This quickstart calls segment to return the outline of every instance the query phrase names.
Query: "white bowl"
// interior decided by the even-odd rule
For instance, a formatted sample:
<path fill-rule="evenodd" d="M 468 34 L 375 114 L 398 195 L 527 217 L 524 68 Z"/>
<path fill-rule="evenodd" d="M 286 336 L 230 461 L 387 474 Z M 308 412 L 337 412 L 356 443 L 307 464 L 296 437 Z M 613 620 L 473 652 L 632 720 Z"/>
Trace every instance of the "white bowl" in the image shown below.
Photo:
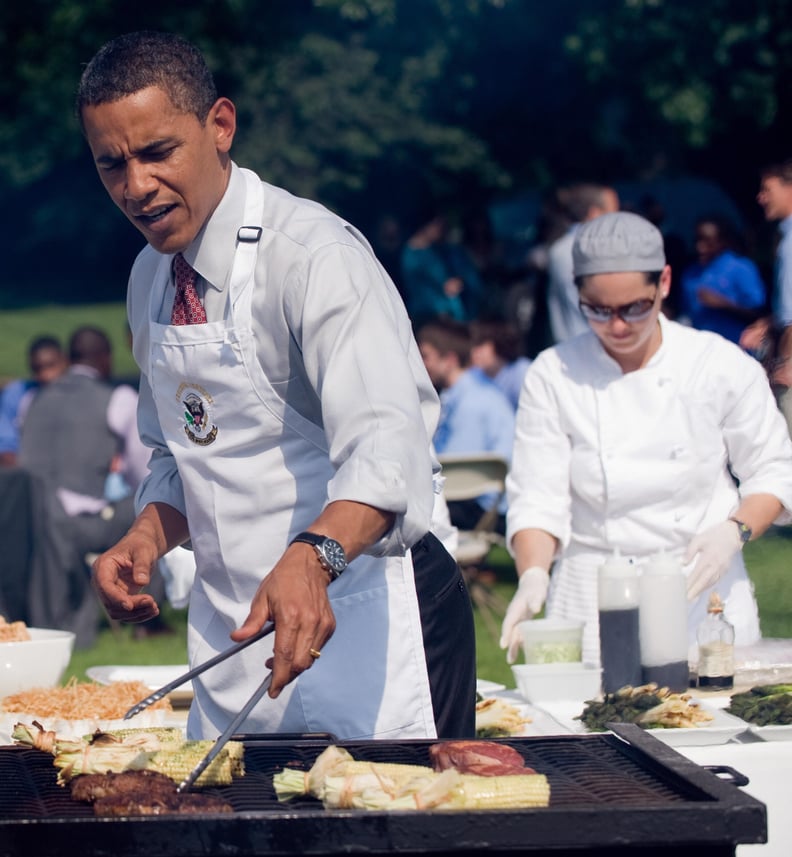
<path fill-rule="evenodd" d="M 568 663 L 536 664 L 513 664 L 512 671 L 518 691 L 529 702 L 550 702 L 558 700 L 586 701 L 598 697 L 601 689 L 601 668 L 591 664 L 570 662 Z"/>
<path fill-rule="evenodd" d="M 37 688 L 48 688 L 58 686 L 71 658 L 75 637 L 74 633 L 67 631 L 29 627 L 30 641 L 0 642 L 0 701 L 5 697 L 21 691 Z"/>

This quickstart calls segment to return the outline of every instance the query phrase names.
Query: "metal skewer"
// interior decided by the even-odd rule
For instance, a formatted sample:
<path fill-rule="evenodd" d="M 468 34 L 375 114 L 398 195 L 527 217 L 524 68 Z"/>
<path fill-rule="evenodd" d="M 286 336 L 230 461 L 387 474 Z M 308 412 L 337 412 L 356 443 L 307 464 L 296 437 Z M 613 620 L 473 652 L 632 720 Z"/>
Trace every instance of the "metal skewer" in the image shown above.
<path fill-rule="evenodd" d="M 230 657 L 269 634 L 274 630 L 273 622 L 266 622 L 261 629 L 248 639 L 234 645 L 185 673 L 158 689 L 130 708 L 124 715 L 123 720 L 130 719 L 180 686 L 206 670 Z"/>
<path fill-rule="evenodd" d="M 269 688 L 272 680 L 272 672 L 270 672 L 224 731 L 217 739 L 215 743 L 209 751 L 180 784 L 177 789 L 177 793 L 188 790 L 219 753 Z"/>

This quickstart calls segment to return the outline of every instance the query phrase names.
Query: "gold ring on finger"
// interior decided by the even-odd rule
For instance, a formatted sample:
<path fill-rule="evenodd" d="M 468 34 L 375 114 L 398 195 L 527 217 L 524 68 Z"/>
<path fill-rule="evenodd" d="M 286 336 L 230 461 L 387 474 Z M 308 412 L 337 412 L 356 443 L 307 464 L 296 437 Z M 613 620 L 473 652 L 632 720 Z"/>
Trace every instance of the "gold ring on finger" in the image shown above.
<path fill-rule="evenodd" d="M 321 657 L 321 652 L 313 648 L 309 648 L 309 653 L 313 659 L 318 659 Z"/>

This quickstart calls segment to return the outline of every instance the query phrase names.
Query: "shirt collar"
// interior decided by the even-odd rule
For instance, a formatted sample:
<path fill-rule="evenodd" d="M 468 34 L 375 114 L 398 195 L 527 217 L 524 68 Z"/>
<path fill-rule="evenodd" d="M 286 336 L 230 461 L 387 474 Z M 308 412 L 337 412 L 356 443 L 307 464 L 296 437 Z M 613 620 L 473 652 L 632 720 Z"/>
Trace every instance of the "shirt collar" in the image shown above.
<path fill-rule="evenodd" d="M 787 234 L 792 230 L 792 215 L 788 216 L 779 222 L 779 229 L 782 233 Z"/>
<path fill-rule="evenodd" d="M 232 162 L 232 167 L 228 185 L 220 202 L 191 244 L 184 251 L 184 258 L 210 286 L 218 291 L 224 291 L 231 272 L 236 246 L 236 233 L 243 224 L 245 196 L 246 190 L 244 176 L 236 164 Z"/>
<path fill-rule="evenodd" d="M 75 363 L 70 366 L 68 372 L 73 375 L 80 375 L 96 379 L 100 378 L 100 372 L 94 367 L 83 364 Z"/>

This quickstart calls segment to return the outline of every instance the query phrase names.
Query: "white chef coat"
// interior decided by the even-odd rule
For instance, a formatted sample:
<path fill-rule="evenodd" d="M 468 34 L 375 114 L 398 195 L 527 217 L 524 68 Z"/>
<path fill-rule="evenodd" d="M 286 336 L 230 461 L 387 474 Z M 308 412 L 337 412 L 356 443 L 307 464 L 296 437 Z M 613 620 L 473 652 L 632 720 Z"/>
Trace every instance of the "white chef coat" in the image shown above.
<path fill-rule="evenodd" d="M 428 531 L 434 499 L 430 442 L 439 409 L 399 295 L 360 234 L 321 206 L 295 197 L 234 166 L 227 192 L 211 218 L 184 255 L 206 283 L 207 325 L 170 326 L 169 258 L 148 247 L 137 258 L 130 280 L 128 305 L 135 355 L 142 371 L 139 419 L 143 439 L 154 448 L 150 474 L 138 492 L 138 508 L 155 501 L 165 502 L 187 514 L 196 555 L 196 583 L 190 602 L 190 659 L 196 663 L 229 645 L 228 633 L 244 619 L 257 586 L 296 533 L 310 524 L 328 501 L 350 499 L 394 512 L 395 526 L 328 590 L 339 624 L 319 661 L 274 701 L 267 699 L 254 712 L 245 729 L 303 731 L 331 728 L 340 737 L 433 736 L 434 725 L 408 548 Z M 216 735 L 259 683 L 270 639 L 237 655 L 234 671 L 211 670 L 199 679 L 189 728 L 193 734 Z M 186 441 L 177 388 L 181 372 L 185 383 L 202 398 L 218 432 L 211 442 Z M 261 222 L 258 243 L 234 241 L 238 234 L 254 237 Z M 261 195 L 261 211 L 252 215 L 250 201 Z M 242 251 L 251 273 L 240 275 Z M 249 487 L 258 471 L 264 482 Z"/>
<path fill-rule="evenodd" d="M 596 571 L 613 549 L 640 562 L 661 550 L 681 558 L 694 534 L 728 518 L 738 507 L 740 494 L 768 493 L 777 496 L 787 510 L 792 509 L 792 445 L 760 364 L 717 334 L 692 330 L 661 317 L 662 345 L 644 369 L 624 374 L 591 331 L 542 352 L 527 371 L 518 409 L 513 464 L 507 480 L 508 502 L 507 539 L 523 528 L 542 528 L 560 540 L 559 557 L 552 574 L 547 613 L 584 619 L 586 657 L 599 660 Z M 726 615 L 735 626 L 739 644 L 748 644 L 760 636 L 755 601 L 740 553 L 715 588 L 726 601 Z M 690 607 L 688 619 L 690 642 L 705 611 L 710 590 L 706 590 Z M 786 510 L 777 524 L 791 520 Z"/>

